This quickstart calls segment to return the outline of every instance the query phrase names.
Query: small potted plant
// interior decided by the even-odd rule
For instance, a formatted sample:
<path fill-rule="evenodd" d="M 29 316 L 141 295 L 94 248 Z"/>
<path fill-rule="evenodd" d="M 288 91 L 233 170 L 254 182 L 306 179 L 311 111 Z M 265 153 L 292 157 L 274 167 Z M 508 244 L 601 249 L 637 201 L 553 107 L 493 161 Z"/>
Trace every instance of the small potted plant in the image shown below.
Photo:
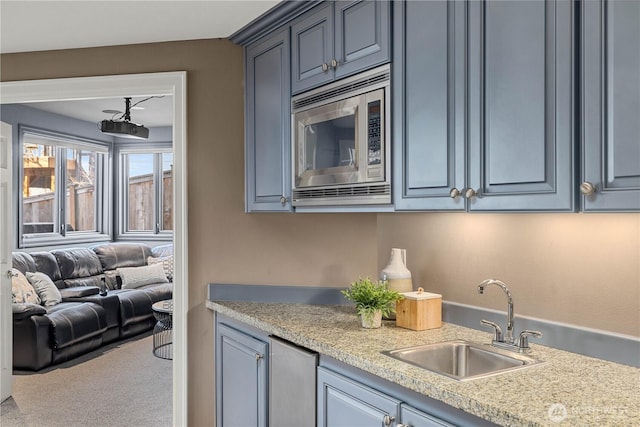
<path fill-rule="evenodd" d="M 395 312 L 395 302 L 403 297 L 399 292 L 389 289 L 387 281 L 383 280 L 377 281 L 372 281 L 368 278 L 361 278 L 351 283 L 350 288 L 345 290 L 341 291 L 345 297 L 356 304 L 357 312 L 361 320 L 362 327 L 367 328 L 379 328 L 381 325 L 382 316 L 387 316 L 391 313 Z"/>

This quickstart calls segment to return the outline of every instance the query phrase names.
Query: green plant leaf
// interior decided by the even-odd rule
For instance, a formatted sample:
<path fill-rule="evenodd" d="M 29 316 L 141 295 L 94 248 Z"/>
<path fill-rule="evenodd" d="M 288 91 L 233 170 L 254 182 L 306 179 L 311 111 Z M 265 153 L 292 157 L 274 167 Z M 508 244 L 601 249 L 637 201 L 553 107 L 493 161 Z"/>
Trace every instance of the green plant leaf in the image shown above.
<path fill-rule="evenodd" d="M 402 294 L 394 290 L 389 289 L 387 281 L 382 280 L 378 281 L 374 281 L 368 278 L 361 278 L 351 283 L 350 288 L 341 291 L 345 297 L 356 304 L 358 314 L 369 318 L 375 310 L 382 310 L 383 316 L 387 316 L 391 313 L 395 312 L 395 302 L 403 298 Z"/>

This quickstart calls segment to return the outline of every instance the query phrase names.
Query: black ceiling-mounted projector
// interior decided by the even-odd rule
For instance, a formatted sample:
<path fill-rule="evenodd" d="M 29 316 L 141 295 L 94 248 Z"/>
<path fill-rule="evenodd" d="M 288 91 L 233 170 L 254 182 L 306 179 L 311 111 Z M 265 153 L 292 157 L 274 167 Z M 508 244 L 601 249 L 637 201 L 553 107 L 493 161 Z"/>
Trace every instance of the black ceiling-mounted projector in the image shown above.
<path fill-rule="evenodd" d="M 122 138 L 143 139 L 147 139 L 149 135 L 149 129 L 142 125 L 135 124 L 130 121 L 130 108 L 131 98 L 125 98 L 125 112 L 123 116 L 124 120 L 102 120 L 100 123 L 100 129 L 102 133 Z"/>

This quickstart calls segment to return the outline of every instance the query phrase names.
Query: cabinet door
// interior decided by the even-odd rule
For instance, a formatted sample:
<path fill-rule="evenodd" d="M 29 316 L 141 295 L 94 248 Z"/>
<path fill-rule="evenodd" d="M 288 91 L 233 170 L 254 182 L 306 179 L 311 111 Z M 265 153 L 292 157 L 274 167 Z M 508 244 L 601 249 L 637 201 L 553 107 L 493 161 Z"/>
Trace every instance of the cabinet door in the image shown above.
<path fill-rule="evenodd" d="M 574 170 L 574 122 L 573 109 L 574 65 L 574 2 L 561 0 L 555 1 L 524 0 L 520 1 L 472 1 L 468 3 L 469 23 L 468 33 L 469 65 L 469 186 L 478 194 L 467 202 L 471 210 L 570 211 L 575 207 Z"/>
<path fill-rule="evenodd" d="M 400 420 L 402 425 L 406 427 L 452 427 L 452 425 L 431 415 L 425 413 L 403 403 L 400 410 Z"/>
<path fill-rule="evenodd" d="M 318 368 L 318 409 L 318 427 L 363 427 L 393 425 L 399 413 L 399 401 L 359 383 L 323 368 Z"/>
<path fill-rule="evenodd" d="M 423 2 L 394 2 L 394 78 L 393 82 L 394 128 L 394 182 L 395 206 L 397 210 L 465 210 L 464 198 L 458 196 L 465 184 L 465 85 L 465 32 L 466 6 L 464 2 L 451 2 L 443 0 Z"/>
<path fill-rule="evenodd" d="M 582 120 L 583 129 L 582 190 L 589 194 L 589 183 L 596 188 L 592 194 L 583 195 L 583 211 L 640 211 L 640 13 L 640 1 L 587 1 L 582 4 L 583 27 L 582 84 L 583 101 Z"/>
<path fill-rule="evenodd" d="M 390 58 L 390 2 L 386 1 L 337 1 L 334 6 L 335 28 L 334 58 L 336 59 L 335 78 L 340 78 L 374 66 L 388 62 Z"/>
<path fill-rule="evenodd" d="M 267 372 L 268 344 L 262 341 L 222 324 L 217 324 L 216 337 L 216 385 L 217 423 L 218 427 L 224 427 L 267 426 Z"/>
<path fill-rule="evenodd" d="M 309 11 L 294 22 L 291 27 L 292 45 L 292 92 L 297 93 L 333 80 L 334 74 L 330 61 L 334 58 L 333 54 L 334 26 L 332 2 L 328 2 Z"/>
<path fill-rule="evenodd" d="M 290 80 L 289 67 L 290 61 L 288 28 L 250 46 L 246 50 L 245 162 L 246 211 L 291 211 L 291 181 L 290 172 L 291 168 L 290 125 Z"/>

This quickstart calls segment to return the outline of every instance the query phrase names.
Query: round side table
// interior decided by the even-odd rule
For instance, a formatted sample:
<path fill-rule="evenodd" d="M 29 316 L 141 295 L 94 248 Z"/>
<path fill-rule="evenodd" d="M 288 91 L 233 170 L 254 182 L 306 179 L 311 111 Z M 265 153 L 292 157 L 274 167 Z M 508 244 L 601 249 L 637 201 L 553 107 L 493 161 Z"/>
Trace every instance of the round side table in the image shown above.
<path fill-rule="evenodd" d="M 153 314 L 157 321 L 153 331 L 153 353 L 156 357 L 172 360 L 172 324 L 173 300 L 164 300 L 156 302 L 152 306 Z"/>

